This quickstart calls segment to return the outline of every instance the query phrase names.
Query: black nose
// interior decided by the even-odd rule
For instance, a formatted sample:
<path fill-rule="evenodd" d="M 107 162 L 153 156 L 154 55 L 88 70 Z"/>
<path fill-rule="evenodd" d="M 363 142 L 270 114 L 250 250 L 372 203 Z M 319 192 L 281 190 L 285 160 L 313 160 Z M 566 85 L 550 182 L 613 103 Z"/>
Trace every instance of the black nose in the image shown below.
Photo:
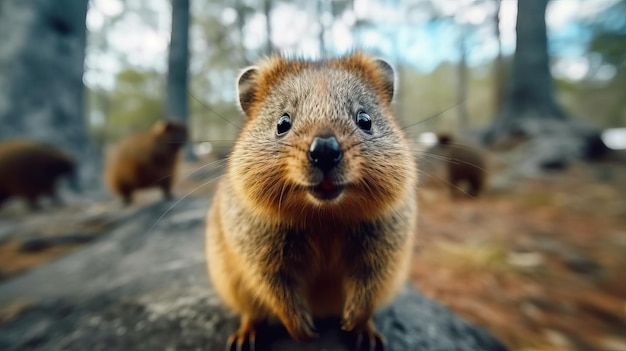
<path fill-rule="evenodd" d="M 335 167 L 340 161 L 343 155 L 340 144 L 334 136 L 328 137 L 315 137 L 310 146 L 308 154 L 309 161 L 316 167 L 323 171 L 328 171 Z"/>

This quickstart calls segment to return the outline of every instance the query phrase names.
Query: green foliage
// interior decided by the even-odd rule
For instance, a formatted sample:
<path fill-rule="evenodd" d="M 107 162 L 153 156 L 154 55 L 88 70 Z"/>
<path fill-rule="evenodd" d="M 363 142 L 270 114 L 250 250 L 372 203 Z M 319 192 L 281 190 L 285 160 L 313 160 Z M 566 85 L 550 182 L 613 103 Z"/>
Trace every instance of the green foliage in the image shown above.
<path fill-rule="evenodd" d="M 235 138 L 242 121 L 235 94 L 236 79 L 241 69 L 257 60 L 263 49 L 246 48 L 243 43 L 244 30 L 254 16 L 261 11 L 261 3 L 248 0 L 219 0 L 210 2 L 192 2 L 190 85 L 190 109 L 191 139 L 195 141 L 217 141 L 227 143 Z M 587 81 L 575 82 L 556 81 L 557 98 L 568 112 L 601 126 L 625 125 L 626 85 L 624 61 L 626 54 L 626 35 L 622 27 L 615 25 L 624 13 L 610 8 L 607 15 L 618 14 L 613 17 L 599 17 L 586 24 L 594 29 L 588 50 L 602 56 L 602 62 L 615 66 L 619 69 L 612 81 L 599 83 Z M 146 128 L 164 115 L 165 72 L 135 68 L 120 53 L 118 63 L 124 69 L 115 77 L 115 84 L 111 90 L 90 90 L 88 94 L 90 111 L 99 110 L 107 117 L 105 125 L 92 125 L 92 135 L 98 140 L 111 141 L 136 130 Z M 409 63 L 396 64 L 398 71 L 398 90 L 394 107 L 403 125 L 416 123 L 451 107 L 447 112 L 408 129 L 410 136 L 416 136 L 422 131 L 433 130 L 458 132 L 458 111 L 452 106 L 457 103 L 455 89 L 458 71 L 455 63 L 444 62 L 431 73 L 420 72 Z M 487 125 L 496 113 L 493 98 L 493 63 L 487 62 L 480 66 L 468 68 L 467 107 L 471 129 Z M 146 8 L 147 0 L 128 1 L 123 16 L 135 13 L 146 23 L 153 23 L 158 16 Z M 428 14 L 427 19 L 438 9 L 435 2 L 417 0 L 406 2 L 409 10 Z M 358 17 L 352 31 L 377 29 L 376 19 Z M 333 2 L 335 15 L 348 10 L 350 2 Z M 97 41 L 90 41 L 101 51 L 107 51 L 106 36 L 100 35 Z M 110 30 L 120 16 L 106 20 Z M 626 2 L 616 3 L 616 9 L 623 9 Z M 234 19 L 225 15 L 234 11 L 238 16 Z M 473 41 L 469 42 L 470 49 L 477 44 Z M 90 40 L 98 33 L 91 33 Z"/>
<path fill-rule="evenodd" d="M 600 31 L 602 32 L 597 32 L 593 39 L 590 41 L 589 48 L 591 52 L 599 53 L 606 62 L 615 66 L 624 66 L 626 62 L 626 32 L 622 33 L 616 32 Z"/>
<path fill-rule="evenodd" d="M 426 73 L 413 69 L 409 66 L 404 66 L 399 69 L 398 94 L 396 100 L 396 113 L 404 125 L 417 124 L 408 129 L 409 135 L 416 137 L 420 132 L 431 131 L 444 131 L 456 133 L 459 127 L 458 112 L 454 106 L 457 102 L 455 87 L 457 76 L 457 66 L 452 63 L 442 63 L 434 71 Z M 495 113 L 493 97 L 493 71 L 490 64 L 468 68 L 467 107 L 470 127 L 474 128 L 486 125 Z M 441 114 L 428 120 L 428 118 L 440 113 Z M 508 66 L 507 59 L 504 66 Z"/>
<path fill-rule="evenodd" d="M 163 118 L 164 110 L 164 101 L 162 97 L 164 92 L 164 78 L 160 73 L 151 70 L 147 71 L 142 71 L 128 68 L 117 74 L 115 89 L 109 94 L 109 105 L 105 130 L 105 134 L 109 140 L 118 138 L 122 136 L 138 130 L 146 129 L 159 119 Z"/>
<path fill-rule="evenodd" d="M 588 51 L 600 54 L 605 62 L 622 69 L 626 69 L 626 1 L 621 1 L 610 7 L 598 16 L 591 25 L 593 36 L 588 45 Z"/>
<path fill-rule="evenodd" d="M 622 127 L 626 126 L 626 74 L 623 70 L 618 72 L 615 78 L 607 82 L 584 81 L 576 82 L 556 80 L 556 87 L 557 97 L 559 101 L 565 108 L 569 112 L 575 116 L 591 122 L 595 126 L 606 128 L 611 127 Z"/>
<path fill-rule="evenodd" d="M 241 40 L 242 20 L 255 13 L 255 9 L 240 1 L 218 1 L 213 3 L 203 5 L 192 10 L 193 21 L 192 28 L 192 34 L 196 41 L 196 46 L 193 50 L 192 56 L 190 90 L 190 108 L 192 129 L 190 138 L 195 141 L 232 141 L 236 137 L 242 118 L 237 106 L 235 93 L 236 79 L 240 69 L 248 64 Z M 221 13 L 227 6 L 235 10 L 240 20 L 232 23 L 224 23 Z"/>
<path fill-rule="evenodd" d="M 456 67 L 450 63 L 444 63 L 432 72 L 424 73 L 406 66 L 400 68 L 398 74 L 398 90 L 395 103 L 396 113 L 403 125 L 416 124 L 406 130 L 413 139 L 424 131 L 439 131 L 458 132 L 458 112 L 454 107 L 434 118 L 426 120 L 430 117 L 456 104 L 456 94 L 454 89 L 456 77 Z M 574 81 L 555 79 L 555 89 L 557 100 L 567 112 L 598 127 L 626 127 L 626 71 L 620 70 L 611 81 L 599 82 L 586 80 Z M 495 113 L 495 104 L 493 100 L 493 71 L 490 63 L 469 68 L 467 105 L 470 129 L 480 128 L 488 124 Z M 506 72 L 510 63 L 510 58 L 506 57 L 504 63 Z"/>
<path fill-rule="evenodd" d="M 591 82 L 583 81 L 571 87 L 569 101 L 573 110 L 583 115 L 602 127 L 621 127 L 626 126 L 626 1 L 619 1 L 609 7 L 597 16 L 589 25 L 592 30 L 592 37 L 587 46 L 588 51 L 601 56 L 601 62 L 591 61 L 593 65 L 592 70 L 597 68 L 601 65 L 611 65 L 615 70 L 615 74 L 609 81 Z"/>
<path fill-rule="evenodd" d="M 239 126 L 243 125 L 243 116 L 241 112 L 237 110 L 236 105 L 232 103 L 215 103 L 210 105 L 193 100 L 191 102 L 191 110 L 194 117 L 193 124 L 192 138 L 196 142 L 208 141 L 214 143 L 214 147 L 227 146 L 233 143 L 239 130 Z"/>

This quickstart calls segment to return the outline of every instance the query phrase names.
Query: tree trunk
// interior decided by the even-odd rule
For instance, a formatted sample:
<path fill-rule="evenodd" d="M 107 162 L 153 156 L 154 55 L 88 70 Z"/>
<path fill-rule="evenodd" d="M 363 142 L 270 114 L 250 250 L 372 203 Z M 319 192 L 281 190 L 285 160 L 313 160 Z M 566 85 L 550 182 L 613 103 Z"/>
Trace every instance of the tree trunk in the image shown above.
<path fill-rule="evenodd" d="M 494 122 L 484 137 L 487 144 L 512 136 L 529 136 L 538 132 L 536 127 L 543 120 L 556 120 L 565 121 L 567 116 L 555 101 L 552 78 L 550 71 L 547 44 L 547 36 L 545 16 L 548 0 L 526 0 L 518 2 L 517 25 L 516 24 L 517 41 L 510 81 L 506 93 L 503 107 L 498 113 Z"/>
<path fill-rule="evenodd" d="M 266 36 L 267 34 L 266 43 L 266 48 L 265 50 L 267 55 L 271 54 L 273 49 L 271 37 L 272 36 L 271 17 L 271 11 L 272 5 L 271 0 L 264 0 L 263 3 L 263 9 L 266 21 L 265 23 L 266 25 Z"/>
<path fill-rule="evenodd" d="M 238 33 L 238 43 L 237 47 L 239 51 L 239 56 L 240 54 L 242 64 L 248 65 L 250 64 L 247 59 L 246 55 L 246 51 L 244 43 L 245 35 L 246 13 L 244 8 L 244 4 L 242 0 L 235 0 L 235 8 L 237 12 L 237 16 L 236 23 Z"/>
<path fill-rule="evenodd" d="M 457 90 L 458 112 L 458 125 L 461 133 L 466 133 L 468 129 L 467 93 L 467 57 L 466 34 L 467 27 L 463 25 L 460 25 L 459 40 L 459 51 L 460 57 L 457 69 Z"/>
<path fill-rule="evenodd" d="M 5 0 L 0 2 L 0 37 L 2 41 L 0 48 L 0 140 L 15 137 L 24 137 L 51 143 L 60 147 L 76 157 L 80 161 L 94 161 L 94 152 L 90 145 L 86 127 L 85 110 L 85 91 L 83 81 L 86 35 L 86 26 L 87 0 L 26 1 L 20 0 Z M 81 167 L 82 176 L 89 169 L 95 177 L 95 163 L 90 162 L 89 166 Z"/>
<path fill-rule="evenodd" d="M 18 0 L 11 0 L 0 3 L 0 37 L 4 38 L 0 52 L 0 123 L 0 138 L 23 136 L 46 140 L 73 149 L 77 147 L 83 148 L 87 142 L 84 115 L 84 86 L 82 82 L 86 35 L 85 23 L 87 7 L 87 1 L 60 1 L 65 4 L 42 2 L 26 2 Z"/>
<path fill-rule="evenodd" d="M 498 112 L 502 109 L 503 105 L 505 81 L 504 62 L 503 64 L 501 35 L 499 27 L 500 25 L 500 9 L 502 0 L 495 0 L 496 7 L 494 17 L 494 32 L 497 43 L 497 54 L 494 67 L 494 83 L 493 85 L 494 89 L 493 93 L 494 105 L 494 111 Z"/>
<path fill-rule="evenodd" d="M 168 71 L 167 78 L 167 96 L 166 111 L 168 118 L 172 118 L 181 121 L 187 125 L 189 132 L 189 139 L 193 137 L 191 130 L 191 124 L 189 120 L 188 93 L 189 45 L 190 4 L 189 0 L 172 0 L 172 18 L 171 37 L 169 49 Z M 184 149 L 185 158 L 192 161 L 196 159 L 191 142 L 188 142 Z"/>
<path fill-rule="evenodd" d="M 326 0 L 317 0 L 317 12 L 318 20 L 320 28 L 318 35 L 319 49 L 321 57 L 324 57 L 326 52 L 325 47 L 326 49 L 325 37 L 326 29 L 325 24 L 323 20 L 324 11 L 324 7 L 323 2 Z"/>
<path fill-rule="evenodd" d="M 546 169 L 564 169 L 574 160 L 584 158 L 592 159 L 602 157 L 605 150 L 595 146 L 599 138 L 599 131 L 592 126 L 569 118 L 555 100 L 552 77 L 550 73 L 545 16 L 548 0 L 519 0 L 516 29 L 517 35 L 517 43 L 510 77 L 502 109 L 497 114 L 495 119 L 484 135 L 483 141 L 492 145 L 515 145 L 521 142 L 520 155 L 510 157 L 517 159 L 511 166 L 511 173 L 523 174 L 533 176 Z"/>

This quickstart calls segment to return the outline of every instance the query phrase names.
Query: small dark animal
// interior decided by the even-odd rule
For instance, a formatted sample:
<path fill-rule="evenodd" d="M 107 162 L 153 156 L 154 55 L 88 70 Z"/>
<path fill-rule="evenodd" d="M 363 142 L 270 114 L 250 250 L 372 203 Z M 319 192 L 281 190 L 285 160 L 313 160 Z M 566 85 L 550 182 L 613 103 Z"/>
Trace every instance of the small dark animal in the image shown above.
<path fill-rule="evenodd" d="M 62 177 L 67 177 L 69 184 L 74 190 L 78 192 L 78 184 L 75 163 L 71 157 L 54 146 L 49 144 L 26 139 L 13 139 L 0 142 L 0 204 L 10 197 L 20 197 L 25 199 L 31 209 L 37 209 L 39 196 L 47 196 L 60 203 L 55 190 L 57 180 Z"/>
<path fill-rule="evenodd" d="M 485 155 L 478 147 L 467 144 L 456 142 L 450 135 L 444 134 L 438 134 L 438 143 L 442 150 L 442 154 L 446 159 L 447 175 L 452 197 L 458 197 L 463 195 L 474 198 L 478 196 L 483 190 L 486 184 L 487 175 L 487 164 Z"/>
<path fill-rule="evenodd" d="M 186 141 L 187 137 L 186 127 L 182 123 L 171 121 L 159 121 L 149 130 L 134 134 L 120 141 L 113 151 L 109 155 L 105 171 L 105 177 L 108 185 L 113 192 L 122 197 L 125 204 L 130 204 L 132 200 L 132 194 L 136 190 L 154 187 L 160 187 L 166 199 L 171 197 L 171 189 L 176 169 L 179 151 Z"/>

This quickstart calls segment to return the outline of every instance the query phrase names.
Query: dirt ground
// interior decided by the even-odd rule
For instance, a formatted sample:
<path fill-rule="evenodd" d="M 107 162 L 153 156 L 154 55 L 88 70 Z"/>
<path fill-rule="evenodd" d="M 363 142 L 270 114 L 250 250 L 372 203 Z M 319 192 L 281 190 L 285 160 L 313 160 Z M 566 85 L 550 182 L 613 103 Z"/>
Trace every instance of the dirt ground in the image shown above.
<path fill-rule="evenodd" d="M 519 182 L 509 189 L 493 190 L 476 199 L 451 200 L 443 183 L 428 184 L 419 193 L 420 203 L 419 237 L 411 273 L 412 280 L 425 294 L 439 301 L 466 318 L 490 330 L 513 350 L 530 351 L 626 350 L 626 233 L 626 165 L 606 164 L 579 164 L 564 172 L 550 174 L 538 179 Z M 66 231 L 91 231 L 95 235 L 109 228 L 128 211 L 112 198 L 96 204 L 70 203 L 64 208 L 48 208 L 31 217 L 17 204 L 0 212 L 0 222 L 18 219 L 32 231 L 43 229 L 48 217 L 63 221 Z M 0 243 L 0 278 L 8 279 L 78 248 L 80 245 L 67 245 L 34 252 L 21 252 L 19 235 L 5 237 Z M 176 194 L 180 198 L 184 196 L 210 196 L 219 173 L 215 163 L 201 169 L 200 164 L 186 164 L 181 168 Z M 160 199 L 158 192 L 149 191 L 139 196 L 135 208 Z"/>
<path fill-rule="evenodd" d="M 489 329 L 513 350 L 626 350 L 626 210 L 626 169 L 624 165 L 605 164 L 585 165 L 580 164 L 563 173 L 555 173 L 538 180 L 521 182 L 514 190 L 491 192 L 477 199 L 451 201 L 444 189 L 435 186 L 423 188 L 420 194 L 420 238 L 412 269 L 412 279 L 423 292 L 471 320 Z"/>

